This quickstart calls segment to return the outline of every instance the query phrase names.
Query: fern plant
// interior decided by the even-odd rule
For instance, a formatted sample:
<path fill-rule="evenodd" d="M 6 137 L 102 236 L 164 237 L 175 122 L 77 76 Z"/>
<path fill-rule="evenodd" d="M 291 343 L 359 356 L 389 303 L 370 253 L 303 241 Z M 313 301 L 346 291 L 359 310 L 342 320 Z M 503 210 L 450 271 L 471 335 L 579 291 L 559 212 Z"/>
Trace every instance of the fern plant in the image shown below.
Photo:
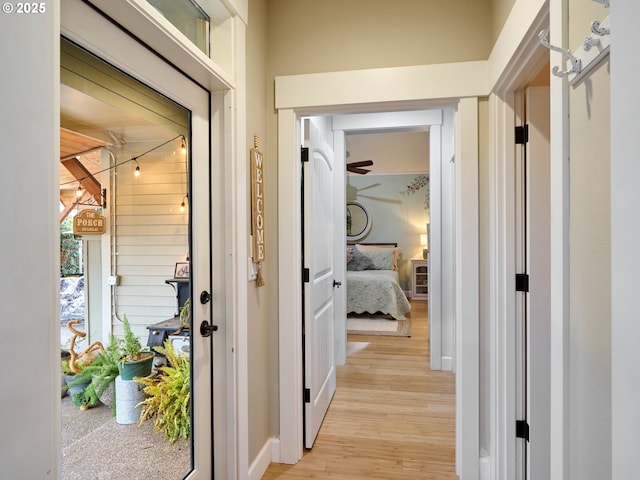
<path fill-rule="evenodd" d="M 158 375 L 154 377 L 135 378 L 135 380 L 144 385 L 144 393 L 148 396 L 140 403 L 142 407 L 138 425 L 149 419 L 154 419 L 154 431 L 164 433 L 164 439 L 172 444 L 179 438 L 188 439 L 190 435 L 190 365 L 189 358 L 184 353 L 176 352 L 171 342 L 166 340 L 163 347 L 154 347 L 157 351 L 165 356 L 167 360 L 167 365 L 160 368 Z"/>
<path fill-rule="evenodd" d="M 73 383 L 86 381 L 90 381 L 89 385 L 79 394 L 73 396 L 72 399 L 74 404 L 82 409 L 85 409 L 98 403 L 99 399 L 115 380 L 119 373 L 117 361 L 120 356 L 120 341 L 111 334 L 108 346 L 103 353 L 97 355 L 90 365 L 84 367 Z M 115 400 L 112 404 L 112 414 L 115 415 Z"/>
<path fill-rule="evenodd" d="M 142 347 L 140 340 L 135 336 L 131 328 L 130 324 L 126 315 L 124 315 L 122 320 L 124 332 L 124 336 L 120 343 L 120 360 L 127 361 L 135 361 L 140 359 L 144 355 L 150 353 Z"/>

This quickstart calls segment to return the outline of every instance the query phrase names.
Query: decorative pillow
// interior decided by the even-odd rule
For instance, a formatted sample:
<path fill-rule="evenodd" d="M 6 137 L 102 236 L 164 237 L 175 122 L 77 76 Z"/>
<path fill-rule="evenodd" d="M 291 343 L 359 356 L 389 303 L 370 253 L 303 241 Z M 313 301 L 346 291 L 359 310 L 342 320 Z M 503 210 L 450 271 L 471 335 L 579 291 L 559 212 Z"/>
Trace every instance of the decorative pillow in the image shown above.
<path fill-rule="evenodd" d="M 353 258 L 353 253 L 354 247 L 348 246 L 346 249 L 346 259 L 347 263 L 351 262 Z"/>
<path fill-rule="evenodd" d="M 394 255 L 393 251 L 372 251 L 366 253 L 366 256 L 371 259 L 373 265 L 369 269 L 378 270 L 394 270 Z"/>
<path fill-rule="evenodd" d="M 393 254 L 393 268 L 390 268 L 390 270 L 398 271 L 398 261 L 400 257 L 401 253 L 401 249 L 399 247 L 370 245 L 356 244 L 356 249 L 365 254 L 368 255 L 372 252 L 385 252 Z"/>
<path fill-rule="evenodd" d="M 371 259 L 367 256 L 354 248 L 352 252 L 353 257 L 352 260 L 347 263 L 347 270 L 354 271 L 359 271 L 373 268 L 373 263 Z"/>

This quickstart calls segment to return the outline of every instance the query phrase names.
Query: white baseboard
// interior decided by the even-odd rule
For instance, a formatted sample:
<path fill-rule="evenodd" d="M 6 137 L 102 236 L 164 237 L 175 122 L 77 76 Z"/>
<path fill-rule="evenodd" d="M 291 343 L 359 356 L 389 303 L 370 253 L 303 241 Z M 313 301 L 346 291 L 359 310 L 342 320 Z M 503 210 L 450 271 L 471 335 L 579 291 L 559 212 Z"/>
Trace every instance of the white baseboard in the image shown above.
<path fill-rule="evenodd" d="M 248 480 L 260 480 L 266 471 L 272 461 L 278 461 L 280 457 L 280 450 L 279 439 L 272 437 L 265 444 L 250 466 L 248 474 Z"/>
<path fill-rule="evenodd" d="M 481 456 L 479 460 L 479 480 L 490 480 L 491 471 L 490 470 L 490 458 L 487 456 Z"/>
<path fill-rule="evenodd" d="M 442 360 L 441 366 L 441 370 L 446 371 L 452 371 L 454 370 L 454 366 L 453 357 L 447 357 L 442 357 L 441 362 Z"/>

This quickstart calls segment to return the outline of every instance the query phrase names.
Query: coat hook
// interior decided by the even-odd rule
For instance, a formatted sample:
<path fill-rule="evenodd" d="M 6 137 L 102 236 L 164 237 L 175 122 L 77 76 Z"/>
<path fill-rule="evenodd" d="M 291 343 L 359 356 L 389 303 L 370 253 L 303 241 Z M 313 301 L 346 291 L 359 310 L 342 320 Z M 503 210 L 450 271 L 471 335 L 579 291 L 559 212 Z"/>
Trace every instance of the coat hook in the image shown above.
<path fill-rule="evenodd" d="M 610 33 L 610 29 L 606 27 L 601 27 L 601 22 L 596 20 L 591 23 L 591 32 L 595 34 L 600 36 L 609 35 Z"/>
<path fill-rule="evenodd" d="M 590 35 L 585 38 L 583 45 L 583 49 L 587 52 L 591 50 L 594 46 L 600 45 L 600 39 L 598 38 L 594 38 L 594 37 Z"/>
<path fill-rule="evenodd" d="M 569 50 L 563 49 L 559 47 L 554 46 L 550 44 L 547 38 L 548 34 L 548 29 L 544 29 L 539 34 L 539 38 L 542 45 L 551 50 L 562 54 L 568 57 L 571 63 L 571 69 L 562 72 L 558 66 L 553 66 L 552 72 L 555 76 L 559 77 L 563 77 L 567 76 L 571 74 L 576 74 L 580 73 L 581 69 L 581 60 L 573 55 Z"/>

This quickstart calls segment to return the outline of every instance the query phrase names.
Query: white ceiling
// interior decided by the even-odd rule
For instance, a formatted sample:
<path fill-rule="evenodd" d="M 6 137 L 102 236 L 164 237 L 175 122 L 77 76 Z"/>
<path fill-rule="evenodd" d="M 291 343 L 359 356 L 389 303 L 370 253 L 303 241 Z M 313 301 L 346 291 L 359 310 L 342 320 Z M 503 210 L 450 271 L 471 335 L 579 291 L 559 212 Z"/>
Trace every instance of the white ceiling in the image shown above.
<path fill-rule="evenodd" d="M 429 132 L 425 129 L 418 131 L 385 131 L 358 133 L 348 133 L 345 137 L 347 155 L 347 163 L 369 160 L 374 162 L 373 166 L 364 168 L 371 170 L 370 174 L 429 172 Z"/>

